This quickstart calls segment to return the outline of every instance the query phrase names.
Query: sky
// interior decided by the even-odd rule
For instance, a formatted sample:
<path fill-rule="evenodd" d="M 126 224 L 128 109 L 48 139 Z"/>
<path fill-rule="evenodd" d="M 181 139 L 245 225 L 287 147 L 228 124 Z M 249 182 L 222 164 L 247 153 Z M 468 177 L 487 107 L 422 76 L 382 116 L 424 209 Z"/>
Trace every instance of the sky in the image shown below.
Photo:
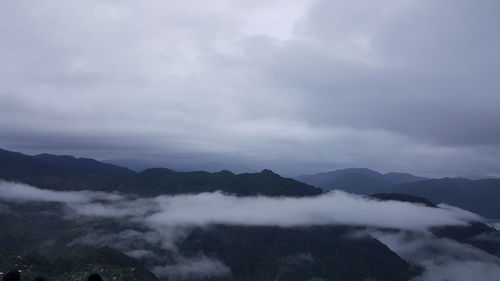
<path fill-rule="evenodd" d="M 347 167 L 367 167 L 383 171 L 404 171 L 426 176 L 500 175 L 500 42 L 500 2 L 493 0 L 379 0 L 274 0 L 238 1 L 80 0 L 0 1 L 0 147 L 33 154 L 44 152 L 108 159 L 137 159 L 160 160 L 182 155 L 208 162 L 224 162 L 258 168 L 270 168 L 286 174 L 318 172 Z"/>

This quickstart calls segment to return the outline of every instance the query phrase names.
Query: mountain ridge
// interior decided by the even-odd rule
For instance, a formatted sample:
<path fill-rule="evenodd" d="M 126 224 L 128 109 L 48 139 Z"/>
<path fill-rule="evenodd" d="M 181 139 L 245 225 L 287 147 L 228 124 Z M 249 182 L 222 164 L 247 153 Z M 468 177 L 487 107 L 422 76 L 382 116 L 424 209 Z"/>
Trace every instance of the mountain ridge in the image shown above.
<path fill-rule="evenodd" d="M 165 168 L 152 168 L 137 172 L 118 166 L 87 158 L 78 158 L 67 155 L 42 154 L 31 156 L 16 152 L 0 150 L 0 179 L 21 182 L 44 188 L 60 190 L 112 190 L 151 196 L 163 194 L 198 193 L 202 192 L 221 191 L 241 196 L 249 195 L 284 196 L 309 196 L 321 194 L 324 190 L 289 178 L 283 177 L 267 169 L 257 173 L 249 173 L 235 174 L 226 170 L 212 173 L 203 171 L 179 172 Z"/>
<path fill-rule="evenodd" d="M 390 191 L 392 185 L 403 183 L 413 182 L 426 179 L 426 178 L 417 176 L 407 173 L 391 172 L 383 174 L 377 171 L 366 168 L 346 168 L 317 174 L 301 176 L 294 178 L 308 184 L 329 190 L 335 189 L 339 189 L 358 194 L 369 194 L 379 192 L 385 192 Z"/>
<path fill-rule="evenodd" d="M 476 213 L 487 218 L 494 219 L 500 219 L 500 179 L 488 178 L 474 180 L 460 177 L 456 178 L 451 178 L 447 177 L 439 179 L 422 178 L 405 173 L 388 173 L 384 174 L 365 168 L 349 168 L 330 172 L 317 174 L 310 176 L 303 176 L 296 179 L 315 186 L 327 189 L 339 189 L 347 192 L 365 195 L 381 193 L 389 194 L 394 193 L 422 197 L 436 203 L 444 203 L 462 208 Z M 383 180 L 383 175 L 392 178 L 392 182 Z"/>

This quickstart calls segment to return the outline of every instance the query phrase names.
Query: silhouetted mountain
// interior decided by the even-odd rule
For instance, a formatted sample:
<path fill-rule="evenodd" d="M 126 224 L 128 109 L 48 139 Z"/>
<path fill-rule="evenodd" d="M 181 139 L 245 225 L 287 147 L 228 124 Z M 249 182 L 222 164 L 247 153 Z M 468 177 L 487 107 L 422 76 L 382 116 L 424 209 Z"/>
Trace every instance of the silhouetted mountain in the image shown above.
<path fill-rule="evenodd" d="M 500 219 L 500 179 L 487 179 L 473 180 L 462 178 L 427 179 L 409 174 L 401 173 L 391 173 L 383 174 L 368 169 L 350 168 L 326 173 L 297 177 L 298 180 L 309 184 L 327 189 L 338 189 L 353 193 L 367 195 L 377 193 L 395 193 L 411 195 L 422 197 L 436 203 L 445 203 L 459 207 L 479 214 L 485 217 L 495 219 Z"/>
<path fill-rule="evenodd" d="M 0 178 L 8 179 L 28 176 L 48 175 L 63 174 L 68 173 L 61 167 L 59 167 L 50 163 L 44 162 L 32 156 L 29 156 L 21 153 L 8 151 L 9 150 L 0 149 Z"/>
<path fill-rule="evenodd" d="M 190 154 L 168 153 L 155 156 L 158 158 L 152 159 L 108 159 L 103 161 L 105 162 L 120 166 L 129 168 L 135 171 L 141 171 L 153 167 L 168 167 L 176 171 L 200 171 L 215 172 L 223 170 L 229 170 L 235 173 L 241 173 L 256 172 L 259 170 L 247 165 L 239 164 L 233 161 L 237 160 L 229 159 L 211 159 L 205 154 Z"/>
<path fill-rule="evenodd" d="M 446 226 L 432 229 L 432 233 L 438 237 L 443 237 L 474 246 L 483 250 L 493 255 L 500 257 L 500 232 L 493 228 L 483 223 L 477 222 L 471 222 L 467 225 L 461 226 Z"/>
<path fill-rule="evenodd" d="M 472 180 L 461 178 L 445 178 L 441 179 L 433 179 L 396 185 L 391 188 L 395 192 L 424 197 L 434 202 L 439 203 L 443 202 L 448 204 L 457 206 L 476 213 L 488 218 L 500 219 L 500 179 L 492 179 Z"/>
<path fill-rule="evenodd" d="M 297 180 L 319 187 L 330 190 L 334 189 L 338 189 L 353 193 L 366 195 L 379 192 L 384 192 L 389 191 L 394 184 L 413 182 L 425 179 L 425 178 L 416 176 L 406 173 L 388 173 L 384 174 L 365 168 L 347 168 L 319 174 L 301 176 L 296 178 Z"/>
<path fill-rule="evenodd" d="M 43 162 L 49 163 L 67 171 L 72 173 L 81 174 L 90 174 L 106 176 L 124 176 L 134 174 L 134 172 L 130 169 L 110 164 L 101 162 L 94 159 L 86 158 L 76 158 L 72 156 L 66 155 L 41 154 L 34 156 L 34 158 Z"/>
<path fill-rule="evenodd" d="M 204 227 L 193 227 L 176 241 L 175 252 L 136 242 L 161 258 L 165 265 L 175 265 L 174 255 L 195 259 L 200 256 L 218 260 L 230 269 L 231 276 L 201 277 L 189 277 L 184 280 L 240 280 L 244 281 L 289 280 L 410 280 L 422 271 L 402 259 L 379 241 L 363 232 L 364 228 L 341 225 L 293 227 L 212 225 Z M 58 203 L 23 203 L 22 202 L 1 202 L 8 205 L 9 212 L 0 213 L 0 225 L 5 226 L 0 233 L 0 256 L 8 252 L 9 260 L 0 262 L 0 272 L 18 263 L 35 272 L 45 272 L 55 280 L 78 280 L 90 270 L 103 269 L 108 279 L 116 276 L 124 280 L 155 280 L 148 268 L 147 260 L 136 260 L 110 248 L 98 248 L 103 245 L 82 247 L 74 243 L 88 234 L 97 234 L 104 239 L 98 243 L 107 243 L 105 237 L 121 234 L 147 235 L 147 229 L 121 222 L 101 220 L 64 220 L 66 208 Z M 173 194 L 182 193 L 194 193 L 218 190 L 243 195 L 263 194 L 277 196 L 285 195 L 298 196 L 318 194 L 321 190 L 294 180 L 283 178 L 269 170 L 253 173 L 236 175 L 226 170 L 217 173 L 199 172 L 178 172 L 161 167 L 125 176 L 113 177 L 111 181 L 121 191 L 131 190 L 145 195 L 161 193 Z M 500 233 L 480 222 L 473 222 L 468 225 L 448 227 L 437 227 L 430 230 L 436 237 L 444 237 L 474 246 L 494 255 L 500 255 Z M 435 207 L 431 202 L 415 196 L 391 193 L 372 195 L 380 200 L 392 200 L 419 203 Z M 35 250 L 44 254 L 33 258 L 29 253 Z M 100 176 L 92 179 L 102 179 L 106 177 Z M 396 229 L 383 231 L 401 231 Z"/>
<path fill-rule="evenodd" d="M 259 173 L 246 173 L 236 175 L 229 171 L 224 171 L 212 173 L 202 171 L 194 172 L 178 172 L 163 168 L 156 168 L 152 169 L 148 169 L 134 176 L 128 181 L 124 183 L 122 190 L 132 192 L 139 190 L 143 194 L 165 194 L 196 193 L 217 191 L 217 190 L 238 195 L 256 195 L 279 196 L 305 196 L 316 195 L 322 193 L 321 189 L 287 178 L 282 177 L 269 170 L 264 170 Z"/>
<path fill-rule="evenodd" d="M 0 149 L 0 177 L 6 179 L 26 178 L 42 176 L 46 177 L 50 176 L 54 177 L 76 175 L 94 175 L 114 177 L 117 176 L 124 176 L 134 174 L 134 172 L 128 169 L 110 164 L 100 162 L 96 160 L 85 158 L 76 158 L 72 156 L 61 156 L 49 154 L 43 154 L 32 156 Z"/>
<path fill-rule="evenodd" d="M 111 190 L 148 195 L 210 192 L 218 190 L 238 195 L 296 196 L 308 196 L 323 193 L 321 189 L 297 181 L 289 178 L 284 178 L 269 170 L 264 170 L 259 173 L 234 174 L 229 171 L 224 171 L 212 173 L 200 171 L 194 172 L 178 172 L 164 168 L 158 168 L 148 169 L 138 173 L 126 168 L 100 162 L 94 159 L 80 158 L 69 156 L 60 156 L 45 154 L 30 156 L 15 152 L 0 150 L 0 179 L 16 181 L 25 183 L 44 188 L 60 190 Z"/>

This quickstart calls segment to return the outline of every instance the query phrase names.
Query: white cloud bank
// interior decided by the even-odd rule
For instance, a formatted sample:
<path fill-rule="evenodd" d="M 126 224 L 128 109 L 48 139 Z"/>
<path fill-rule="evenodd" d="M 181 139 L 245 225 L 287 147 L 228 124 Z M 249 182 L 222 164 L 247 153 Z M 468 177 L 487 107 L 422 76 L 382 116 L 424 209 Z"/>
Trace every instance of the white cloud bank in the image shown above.
<path fill-rule="evenodd" d="M 433 208 L 422 205 L 393 201 L 380 201 L 337 191 L 314 197 L 305 198 L 239 197 L 227 195 L 217 192 L 191 195 L 159 196 L 152 198 L 131 198 L 111 193 L 87 191 L 57 191 L 45 190 L 22 184 L 3 182 L 0 185 L 0 196 L 3 200 L 58 202 L 66 204 L 72 211 L 72 215 L 90 217 L 114 218 L 127 219 L 152 228 L 178 226 L 203 226 L 211 224 L 220 224 L 266 226 L 274 225 L 286 227 L 296 226 L 337 224 L 411 230 L 424 230 L 430 227 L 444 225 L 465 225 L 467 221 L 481 219 L 476 215 L 463 210 L 447 206 Z"/>

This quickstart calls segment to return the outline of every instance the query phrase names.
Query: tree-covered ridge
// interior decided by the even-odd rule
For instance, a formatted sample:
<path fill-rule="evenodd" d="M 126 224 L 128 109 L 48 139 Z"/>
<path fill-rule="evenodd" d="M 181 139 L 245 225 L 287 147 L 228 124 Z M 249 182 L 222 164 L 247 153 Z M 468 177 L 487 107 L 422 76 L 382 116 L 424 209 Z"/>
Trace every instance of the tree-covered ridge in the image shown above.
<path fill-rule="evenodd" d="M 156 168 L 148 169 L 138 173 L 125 168 L 100 162 L 92 159 L 76 158 L 69 156 L 58 156 L 45 154 L 34 156 L 30 156 L 15 152 L 0 150 L 0 179 L 22 182 L 44 188 L 60 190 L 90 190 L 119 191 L 144 195 L 151 195 L 207 192 L 219 190 L 225 192 L 238 195 L 297 196 L 310 196 L 322 193 L 321 189 L 287 178 L 282 177 L 269 170 L 264 170 L 259 173 L 234 174 L 228 171 L 212 173 L 200 171 L 196 172 L 178 172 L 164 168 Z"/>
<path fill-rule="evenodd" d="M 414 176 L 410 174 L 400 173 L 390 173 L 384 174 L 368 169 L 351 168 L 331 172 L 299 177 L 297 179 L 303 182 L 326 189 L 337 189 L 352 193 L 366 195 L 378 193 L 392 193 L 412 195 L 425 198 L 436 203 L 444 203 L 456 206 L 479 214 L 487 218 L 496 219 L 500 219 L 500 179 L 491 178 L 474 180 L 463 178 L 452 178 L 428 179 Z"/>

